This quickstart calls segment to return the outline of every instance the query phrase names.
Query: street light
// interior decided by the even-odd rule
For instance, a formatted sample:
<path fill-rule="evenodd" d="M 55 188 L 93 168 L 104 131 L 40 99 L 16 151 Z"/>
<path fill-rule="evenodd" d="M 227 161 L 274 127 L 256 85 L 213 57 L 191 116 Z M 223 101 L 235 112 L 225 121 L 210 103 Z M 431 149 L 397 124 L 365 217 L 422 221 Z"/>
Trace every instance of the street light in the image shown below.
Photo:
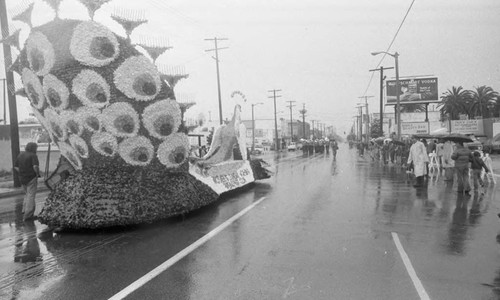
<path fill-rule="evenodd" d="M 262 102 L 258 102 L 260 103 L 251 104 L 252 112 L 252 145 L 251 152 L 253 153 L 255 149 L 255 125 L 254 112 L 254 108 L 256 105 L 263 104 Z"/>
<path fill-rule="evenodd" d="M 386 54 L 391 56 L 395 58 L 395 62 L 396 82 L 396 111 L 397 133 L 397 139 L 400 140 L 401 136 L 401 130 L 400 109 L 400 95 L 401 89 L 400 91 L 399 74 L 398 59 L 399 55 L 397 51 L 393 54 L 383 51 L 379 51 L 377 52 L 372 52 L 371 55 L 375 56 L 381 54 Z"/>

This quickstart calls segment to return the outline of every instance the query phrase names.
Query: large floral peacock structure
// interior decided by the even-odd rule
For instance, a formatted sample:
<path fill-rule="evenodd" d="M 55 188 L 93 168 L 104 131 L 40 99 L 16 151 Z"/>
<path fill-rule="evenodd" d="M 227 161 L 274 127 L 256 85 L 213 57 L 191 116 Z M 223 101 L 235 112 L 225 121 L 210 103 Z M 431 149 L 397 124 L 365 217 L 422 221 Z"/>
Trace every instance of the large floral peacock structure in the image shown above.
<path fill-rule="evenodd" d="M 181 119 L 181 109 L 173 91 L 174 83 L 187 76 L 161 74 L 153 63 L 168 47 L 132 44 L 130 34 L 134 28 L 146 21 L 142 19 L 127 18 L 117 15 L 111 17 L 124 27 L 127 37 L 121 37 L 93 19 L 96 10 L 110 0 L 80 0 L 88 9 L 91 21 L 59 19 L 58 10 L 61 0 L 45 0 L 56 12 L 55 19 L 43 25 L 32 28 L 23 49 L 11 68 L 21 75 L 25 94 L 29 99 L 35 115 L 60 150 L 61 156 L 59 167 L 52 176 L 61 179 L 54 185 L 39 216 L 41 222 L 52 226 L 70 229 L 92 229 L 106 227 L 148 223 L 194 210 L 217 200 L 220 194 L 247 185 L 255 180 L 270 177 L 261 160 L 247 160 L 244 137 L 245 130 L 240 121 L 241 108 L 237 105 L 231 122 L 220 127 L 215 133 L 209 153 L 201 159 L 190 159 L 190 143 Z M 13 18 L 31 25 L 31 15 L 33 4 Z M 19 38 L 19 31 L 3 41 L 14 45 Z"/>

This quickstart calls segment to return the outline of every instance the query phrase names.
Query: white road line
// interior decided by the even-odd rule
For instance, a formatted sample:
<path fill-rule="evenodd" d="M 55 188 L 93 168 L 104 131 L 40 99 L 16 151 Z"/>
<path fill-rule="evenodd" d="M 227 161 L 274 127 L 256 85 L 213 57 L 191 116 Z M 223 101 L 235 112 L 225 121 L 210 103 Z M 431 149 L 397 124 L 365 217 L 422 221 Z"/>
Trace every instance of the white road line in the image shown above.
<path fill-rule="evenodd" d="M 247 207 L 199 239 L 189 246 L 178 253 L 174 256 L 155 268 L 110 298 L 109 300 L 123 299 L 130 294 L 166 270 L 180 260 L 195 250 L 216 235 L 242 216 L 252 209 L 266 198 L 264 196 L 258 200 Z"/>
<path fill-rule="evenodd" d="M 396 232 L 391 232 L 394 242 L 397 248 L 405 266 L 410 277 L 420 297 L 420 299 L 425 300 L 430 300 L 430 298 L 426 292 L 413 267 L 410 260 L 403 247 L 400 241 L 398 236 Z"/>

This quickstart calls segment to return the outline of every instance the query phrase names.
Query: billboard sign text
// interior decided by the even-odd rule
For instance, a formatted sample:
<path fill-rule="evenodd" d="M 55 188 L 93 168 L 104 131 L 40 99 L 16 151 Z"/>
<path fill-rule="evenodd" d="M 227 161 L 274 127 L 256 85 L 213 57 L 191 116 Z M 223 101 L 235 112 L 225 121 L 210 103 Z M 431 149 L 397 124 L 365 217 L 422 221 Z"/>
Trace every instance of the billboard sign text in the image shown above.
<path fill-rule="evenodd" d="M 400 86 L 400 104 L 413 103 L 431 103 L 439 101 L 438 90 L 438 77 L 431 77 L 429 78 L 416 78 L 399 80 Z M 386 92 L 387 105 L 397 104 L 397 95 L 396 80 L 387 80 L 386 83 L 387 87 Z"/>

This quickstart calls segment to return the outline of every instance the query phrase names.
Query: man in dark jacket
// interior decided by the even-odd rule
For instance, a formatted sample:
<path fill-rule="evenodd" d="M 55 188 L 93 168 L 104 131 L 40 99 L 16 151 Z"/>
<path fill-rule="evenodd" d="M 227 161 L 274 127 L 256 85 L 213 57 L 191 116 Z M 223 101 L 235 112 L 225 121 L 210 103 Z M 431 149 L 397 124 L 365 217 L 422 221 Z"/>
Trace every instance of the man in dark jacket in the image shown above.
<path fill-rule="evenodd" d="M 463 142 L 459 142 L 456 149 L 450 157 L 455 161 L 455 168 L 457 176 L 458 189 L 458 193 L 464 193 L 469 195 L 470 191 L 469 170 L 469 165 L 472 155 L 471 151 L 468 148 L 464 147 Z"/>
<path fill-rule="evenodd" d="M 473 185 L 476 193 L 477 192 L 479 191 L 479 184 L 482 188 L 484 185 L 484 183 L 481 177 L 483 167 L 486 173 L 490 172 L 489 171 L 488 167 L 486 165 L 483 160 L 480 156 L 480 153 L 474 150 L 471 161 L 471 165 L 473 180 Z"/>
<path fill-rule="evenodd" d="M 18 172 L 21 185 L 25 193 L 25 196 L 23 206 L 23 221 L 31 220 L 35 218 L 34 214 L 35 210 L 35 198 L 36 194 L 38 177 L 40 177 L 39 162 L 37 155 L 36 156 L 37 147 L 37 143 L 29 142 L 26 146 L 24 151 L 16 158 L 14 169 Z"/>

